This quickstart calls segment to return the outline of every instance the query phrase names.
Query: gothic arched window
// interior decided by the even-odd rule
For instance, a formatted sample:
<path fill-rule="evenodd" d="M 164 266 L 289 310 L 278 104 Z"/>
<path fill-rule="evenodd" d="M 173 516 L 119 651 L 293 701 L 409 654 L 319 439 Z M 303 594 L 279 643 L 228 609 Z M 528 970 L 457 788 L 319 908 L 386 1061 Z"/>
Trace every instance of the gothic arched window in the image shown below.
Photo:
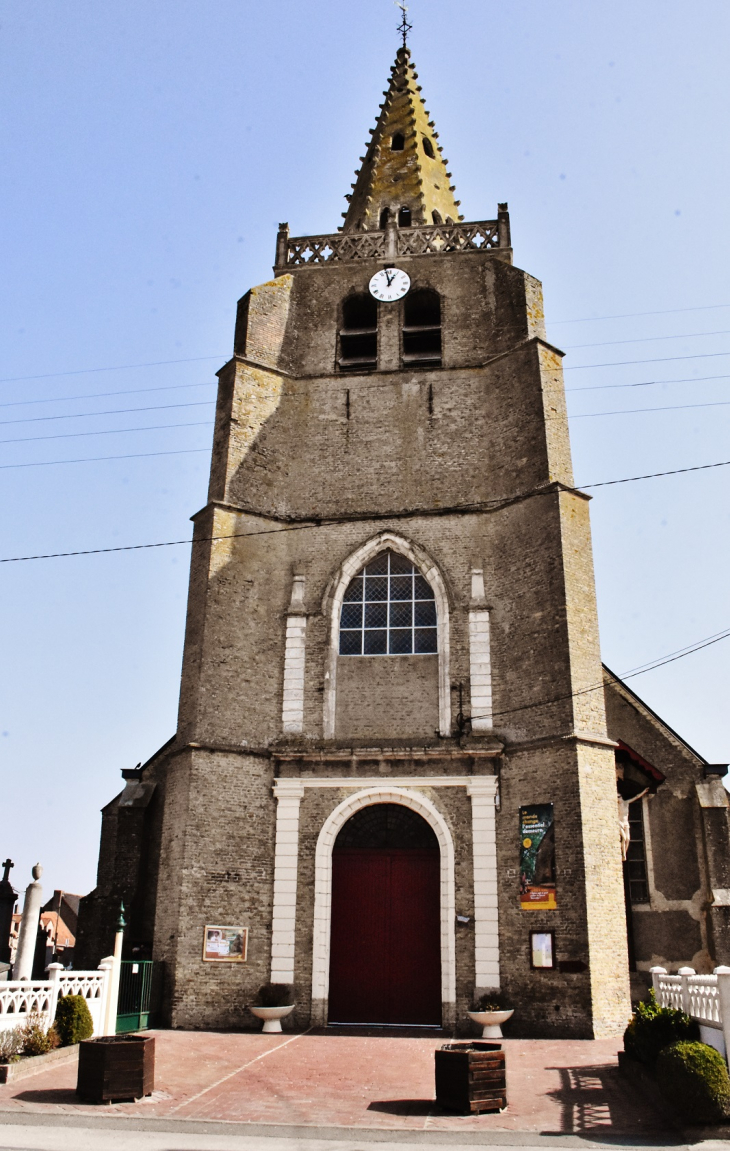
<path fill-rule="evenodd" d="M 437 365 L 441 363 L 441 310 L 440 297 L 436 291 L 424 288 L 414 290 L 406 296 L 404 306 L 403 345 L 403 360 L 405 364 Z"/>
<path fill-rule="evenodd" d="M 403 206 L 399 209 L 398 218 L 398 227 L 410 227 L 412 223 L 412 215 L 411 210 L 408 206 Z"/>
<path fill-rule="evenodd" d="M 429 583 L 408 558 L 387 549 L 366 565 L 350 583 L 345 593 L 340 618 L 339 653 L 344 656 L 371 655 L 429 654 L 437 653 L 437 617 L 434 593 Z"/>
<path fill-rule="evenodd" d="M 339 356 L 338 363 L 341 370 L 352 371 L 362 371 L 377 367 L 377 303 L 369 293 L 358 293 L 345 298 L 342 310 L 342 322 L 339 335 Z"/>
<path fill-rule="evenodd" d="M 405 138 L 403 133 L 397 133 L 393 135 L 391 143 L 391 150 L 396 151 L 400 151 L 404 150 Z"/>
<path fill-rule="evenodd" d="M 380 211 L 379 225 L 381 230 L 386 230 L 390 217 L 390 210 L 387 206 Z"/>

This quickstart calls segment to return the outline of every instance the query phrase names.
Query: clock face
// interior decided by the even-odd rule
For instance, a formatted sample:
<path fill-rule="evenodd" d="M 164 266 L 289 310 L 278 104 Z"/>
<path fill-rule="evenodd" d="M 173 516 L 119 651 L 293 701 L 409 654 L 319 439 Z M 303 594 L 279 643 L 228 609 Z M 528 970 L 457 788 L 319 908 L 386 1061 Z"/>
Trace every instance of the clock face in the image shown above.
<path fill-rule="evenodd" d="M 382 302 L 394 302 L 404 297 L 409 290 L 411 281 L 407 273 L 401 269 L 390 267 L 377 272 L 370 280 L 369 289 L 374 298 Z"/>

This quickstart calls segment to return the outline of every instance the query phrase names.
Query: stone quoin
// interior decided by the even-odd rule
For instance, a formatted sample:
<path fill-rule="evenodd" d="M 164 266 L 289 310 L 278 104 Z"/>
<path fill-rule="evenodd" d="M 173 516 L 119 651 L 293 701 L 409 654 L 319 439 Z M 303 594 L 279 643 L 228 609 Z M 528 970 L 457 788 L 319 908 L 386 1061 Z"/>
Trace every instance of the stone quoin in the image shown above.
<path fill-rule="evenodd" d="M 176 1028 L 250 1027 L 245 1006 L 266 981 L 294 984 L 294 1026 L 393 1022 L 468 1029 L 467 1011 L 475 995 L 500 992 L 516 1009 L 511 1034 L 574 1037 L 617 1036 L 630 1014 L 630 985 L 640 992 L 654 963 L 690 963 L 699 971 L 730 960 L 728 804 L 719 774 L 601 664 L 587 495 L 574 488 L 560 352 L 546 338 L 541 283 L 514 265 L 507 204 L 490 220 L 465 221 L 407 47 L 400 50 L 339 231 L 299 238 L 280 225 L 273 279 L 246 292 L 238 306 L 233 358 L 220 370 L 208 503 L 196 516 L 177 733 L 143 767 L 123 772 L 125 789 L 104 808 L 97 888 L 81 902 L 77 963 L 90 967 L 110 952 L 119 900 L 130 910 L 125 949 L 162 965 L 162 1020 Z M 235 941 L 237 928 L 249 931 L 244 961 Z"/>

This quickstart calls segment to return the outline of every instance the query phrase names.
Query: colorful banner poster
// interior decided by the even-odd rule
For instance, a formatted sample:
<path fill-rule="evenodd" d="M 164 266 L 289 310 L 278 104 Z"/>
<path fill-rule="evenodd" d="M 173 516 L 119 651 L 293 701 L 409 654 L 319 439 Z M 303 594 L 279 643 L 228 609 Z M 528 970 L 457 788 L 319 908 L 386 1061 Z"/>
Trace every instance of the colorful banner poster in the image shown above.
<path fill-rule="evenodd" d="M 553 803 L 520 807 L 520 907 L 527 910 L 548 910 L 556 908 L 555 849 Z"/>

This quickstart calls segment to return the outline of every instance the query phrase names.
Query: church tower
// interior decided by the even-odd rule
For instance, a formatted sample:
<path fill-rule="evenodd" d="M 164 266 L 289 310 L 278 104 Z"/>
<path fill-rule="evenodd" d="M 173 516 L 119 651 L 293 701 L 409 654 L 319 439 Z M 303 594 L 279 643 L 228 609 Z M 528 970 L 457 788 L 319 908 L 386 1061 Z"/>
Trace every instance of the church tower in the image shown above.
<path fill-rule="evenodd" d="M 501 990 L 517 1008 L 512 1034 L 589 1037 L 619 1034 L 629 1013 L 626 931 L 613 743 L 606 734 L 587 497 L 573 486 L 560 352 L 545 337 L 541 284 L 513 264 L 507 204 L 492 219 L 466 223 L 407 47 L 402 47 L 339 231 L 301 238 L 280 226 L 273 279 L 249 291 L 239 302 L 233 356 L 220 372 L 208 505 L 196 514 L 178 732 L 140 773 L 130 773 L 117 818 L 141 808 L 138 855 L 130 846 L 132 931 L 165 967 L 165 1017 L 176 1027 L 249 1026 L 245 1005 L 266 980 L 294 985 L 296 1024 L 404 1023 L 463 1029 L 472 997 Z"/>

